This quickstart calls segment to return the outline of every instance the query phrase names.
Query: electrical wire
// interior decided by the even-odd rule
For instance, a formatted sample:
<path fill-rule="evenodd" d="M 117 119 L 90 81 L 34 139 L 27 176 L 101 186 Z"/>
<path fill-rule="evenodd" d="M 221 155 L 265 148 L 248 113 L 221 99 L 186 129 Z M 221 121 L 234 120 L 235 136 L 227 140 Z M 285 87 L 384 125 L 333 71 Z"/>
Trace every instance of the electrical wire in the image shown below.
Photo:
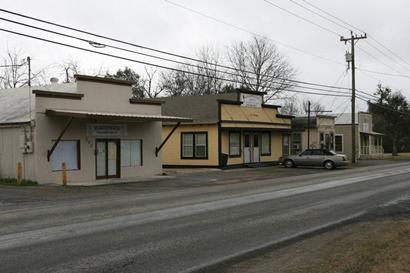
<path fill-rule="evenodd" d="M 320 28 L 325 31 L 335 35 L 338 37 L 342 36 L 338 33 L 332 30 L 306 18 L 295 13 L 278 5 L 267 0 L 262 0 L 265 2 L 272 6 L 273 6 L 300 19 L 309 23 L 316 26 L 316 27 Z"/>
<path fill-rule="evenodd" d="M 254 32 L 233 24 L 220 19 L 201 12 L 169 0 L 163 0 L 166 2 L 177 7 L 196 14 L 206 18 L 222 24 L 233 28 L 251 35 L 261 37 L 265 37 L 265 36 Z M 324 57 L 314 53 L 304 50 L 274 39 L 267 37 L 270 40 L 276 43 L 291 49 L 316 58 L 324 60 L 328 62 L 334 63 L 340 65 L 344 65 L 344 64 L 338 61 Z"/>
<path fill-rule="evenodd" d="M 44 31 L 58 35 L 64 36 L 70 38 L 76 39 L 81 41 L 86 42 L 92 45 L 95 44 L 102 46 L 120 50 L 162 60 L 166 61 L 173 62 L 180 64 L 194 67 L 198 67 L 198 65 L 186 63 L 174 60 L 167 58 L 157 56 L 150 54 L 143 53 L 132 50 L 127 49 L 98 42 L 91 41 L 87 39 L 77 37 L 72 35 L 64 34 L 60 32 L 50 30 L 30 25 L 12 20 L 3 18 L 0 18 L 2 20 L 9 22 Z M 130 45 L 134 45 L 133 44 L 104 36 L 98 34 L 87 32 L 58 24 L 41 19 L 21 14 L 0 9 L 0 11 L 8 12 L 12 14 L 40 22 L 68 29 L 83 33 L 97 37 L 103 37 L 103 38 Z M 349 89 L 341 87 L 314 83 L 283 78 L 277 77 L 273 79 L 296 83 L 329 88 L 350 90 Z M 238 73 L 238 69 L 225 65 L 218 64 L 197 59 L 189 57 L 186 57 L 186 59 L 192 60 L 210 65 L 232 70 Z M 216 72 L 233 75 L 239 77 L 243 75 L 235 75 L 231 73 L 225 71 L 217 70 Z M 251 71 L 243 71 L 243 72 L 256 75 L 256 73 Z M 164 54 L 168 54 L 167 52 L 163 51 L 158 51 Z M 169 55 L 175 56 L 173 53 L 169 53 Z M 141 47 L 140 45 L 135 45 L 133 46 Z M 181 55 L 176 55 L 180 57 L 185 57 Z M 145 49 L 149 47 L 142 47 Z M 209 69 L 204 67 L 200 68 Z M 154 50 L 151 47 L 150 50 Z M 173 2 L 167 1 L 171 3 Z"/>
<path fill-rule="evenodd" d="M 43 38 L 23 33 L 5 29 L 0 28 L 0 32 L 1 31 L 33 39 L 62 46 L 84 51 L 101 55 L 114 58 L 146 65 L 178 72 L 185 73 L 193 75 L 206 77 L 216 79 L 239 84 L 240 82 L 234 80 L 212 76 L 180 69 L 152 63 L 133 59 L 126 57 L 116 55 L 97 51 L 76 46 L 64 43 Z M 291 92 L 296 92 L 300 93 L 321 95 L 324 93 L 319 93 L 320 89 L 318 92 L 312 92 L 301 90 L 296 90 L 295 87 L 291 87 L 292 89 L 285 88 L 286 91 Z M 340 92 L 336 92 L 333 90 L 327 90 L 325 94 L 329 96 L 347 97 L 348 95 Z"/>

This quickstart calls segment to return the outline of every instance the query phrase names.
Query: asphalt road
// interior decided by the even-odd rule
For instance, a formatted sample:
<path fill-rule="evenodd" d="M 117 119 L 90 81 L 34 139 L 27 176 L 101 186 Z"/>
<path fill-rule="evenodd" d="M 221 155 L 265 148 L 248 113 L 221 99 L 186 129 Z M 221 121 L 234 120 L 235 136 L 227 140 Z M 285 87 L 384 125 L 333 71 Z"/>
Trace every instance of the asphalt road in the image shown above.
<path fill-rule="evenodd" d="M 169 190 L 129 191 L 123 193 L 86 195 L 82 198 L 50 199 L 35 202 L 10 204 L 0 202 L 0 272 L 190 272 L 295 236 L 357 216 L 369 210 L 410 196 L 410 163 L 397 164 L 326 172 L 320 171 L 311 174 L 273 179 L 262 179 L 238 183 L 213 183 L 175 188 Z"/>

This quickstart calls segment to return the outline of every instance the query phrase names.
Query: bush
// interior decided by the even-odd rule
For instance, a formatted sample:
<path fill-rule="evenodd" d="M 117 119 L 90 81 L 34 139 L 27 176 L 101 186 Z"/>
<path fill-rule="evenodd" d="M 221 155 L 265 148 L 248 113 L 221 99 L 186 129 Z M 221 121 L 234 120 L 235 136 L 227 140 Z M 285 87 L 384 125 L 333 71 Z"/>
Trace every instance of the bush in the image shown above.
<path fill-rule="evenodd" d="M 36 181 L 28 180 L 25 179 L 21 180 L 20 184 L 17 183 L 17 179 L 13 178 L 0 178 L 0 185 L 18 186 L 34 186 L 39 184 Z"/>

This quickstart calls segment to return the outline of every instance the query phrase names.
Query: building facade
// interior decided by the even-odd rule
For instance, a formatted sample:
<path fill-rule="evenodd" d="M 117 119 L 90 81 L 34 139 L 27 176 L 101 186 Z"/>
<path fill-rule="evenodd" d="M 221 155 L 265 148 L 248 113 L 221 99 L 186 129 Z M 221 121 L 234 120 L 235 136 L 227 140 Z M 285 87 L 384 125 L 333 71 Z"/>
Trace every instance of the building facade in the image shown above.
<path fill-rule="evenodd" d="M 71 84 L 56 84 L 40 88 L 33 88 L 32 92 L 27 88 L 4 90 L 0 92 L 2 107 L 0 111 L 0 177 L 15 177 L 17 164 L 23 164 L 23 177 L 43 183 L 61 183 L 64 165 L 67 172 L 68 183 L 91 183 L 98 180 L 111 181 L 139 177 L 152 176 L 162 173 L 161 153 L 155 153 L 156 148 L 161 144 L 162 121 L 190 121 L 186 119 L 161 115 L 161 102 L 155 101 L 130 99 L 132 92 L 131 86 L 132 82 L 80 75 L 76 75 L 76 82 Z"/>
<path fill-rule="evenodd" d="M 292 154 L 298 154 L 303 151 L 309 148 L 312 149 L 327 149 L 332 151 L 336 150 L 335 139 L 335 117 L 328 115 L 317 115 L 309 118 L 311 119 L 309 121 L 307 117 L 297 117 L 293 119 L 292 124 Z"/>
<path fill-rule="evenodd" d="M 373 131 L 373 125 L 372 114 L 365 112 L 358 112 L 355 119 L 356 123 L 356 155 L 357 159 L 382 159 L 384 154 L 383 143 L 383 134 L 379 133 Z M 338 115 L 336 122 L 336 137 L 335 141 L 337 146 L 340 147 L 341 151 L 347 155 L 350 160 L 352 157 L 352 139 L 351 114 L 349 113 Z"/>
<path fill-rule="evenodd" d="M 193 118 L 193 123 L 163 123 L 163 139 L 168 139 L 163 148 L 163 163 L 165 167 L 215 167 L 219 168 L 245 166 L 249 165 L 276 164 L 282 156 L 290 153 L 291 116 L 279 115 L 278 106 L 264 104 L 263 97 L 265 93 L 241 90 L 235 92 L 215 95 L 173 97 L 164 99 L 163 115 L 181 115 Z"/>

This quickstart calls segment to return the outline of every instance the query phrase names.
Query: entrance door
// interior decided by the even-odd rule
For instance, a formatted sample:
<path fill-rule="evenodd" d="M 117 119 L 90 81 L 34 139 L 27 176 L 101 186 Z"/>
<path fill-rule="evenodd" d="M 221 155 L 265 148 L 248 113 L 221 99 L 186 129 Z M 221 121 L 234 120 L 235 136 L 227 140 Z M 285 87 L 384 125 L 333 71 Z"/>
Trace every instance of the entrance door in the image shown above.
<path fill-rule="evenodd" d="M 102 140 L 96 140 L 96 175 L 97 179 L 110 178 L 120 178 L 120 170 L 119 166 L 120 166 L 119 144 L 119 140 Z"/>
<path fill-rule="evenodd" d="M 244 150 L 243 148 L 244 154 L 244 163 L 256 163 L 260 162 L 259 138 L 259 134 L 249 132 L 245 132 L 244 135 Z"/>

